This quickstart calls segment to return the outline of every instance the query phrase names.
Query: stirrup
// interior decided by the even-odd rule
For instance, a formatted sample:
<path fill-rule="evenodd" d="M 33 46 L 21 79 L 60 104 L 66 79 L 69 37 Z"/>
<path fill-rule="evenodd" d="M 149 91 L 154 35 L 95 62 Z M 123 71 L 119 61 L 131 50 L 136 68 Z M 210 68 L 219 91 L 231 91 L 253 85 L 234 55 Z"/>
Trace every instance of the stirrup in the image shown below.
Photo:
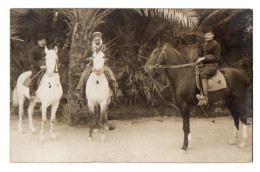
<path fill-rule="evenodd" d="M 196 105 L 199 106 L 208 105 L 208 98 L 207 97 L 203 95 L 197 94 L 196 97 L 199 101 L 200 102 Z"/>
<path fill-rule="evenodd" d="M 80 89 L 76 89 L 75 94 L 77 96 L 81 96 L 81 93 L 80 95 L 81 91 Z"/>
<path fill-rule="evenodd" d="M 122 96 L 122 91 L 120 89 L 116 88 L 115 87 L 114 92 L 115 97 L 119 97 Z"/>

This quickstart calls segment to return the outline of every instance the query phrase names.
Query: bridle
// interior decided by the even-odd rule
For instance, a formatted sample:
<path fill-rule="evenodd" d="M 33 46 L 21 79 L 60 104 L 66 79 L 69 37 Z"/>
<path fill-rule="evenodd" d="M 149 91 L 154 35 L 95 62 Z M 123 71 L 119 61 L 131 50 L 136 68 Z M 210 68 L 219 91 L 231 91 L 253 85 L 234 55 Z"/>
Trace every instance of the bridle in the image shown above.
<path fill-rule="evenodd" d="M 163 47 L 158 59 L 157 58 L 157 62 L 156 62 L 154 67 L 157 68 L 158 68 L 162 65 L 160 65 L 162 58 L 163 54 L 164 56 L 165 61 L 167 57 L 166 56 L 164 52 L 166 48 L 167 45 L 163 45 L 165 46 Z"/>
<path fill-rule="evenodd" d="M 163 57 L 164 57 L 164 60 L 167 60 L 167 56 L 165 54 L 165 50 L 167 46 L 168 45 L 164 45 L 157 61 L 153 67 L 160 69 L 172 69 L 186 67 L 192 66 L 196 66 L 197 64 L 196 62 L 184 64 L 178 65 L 160 65 L 161 62 Z"/>

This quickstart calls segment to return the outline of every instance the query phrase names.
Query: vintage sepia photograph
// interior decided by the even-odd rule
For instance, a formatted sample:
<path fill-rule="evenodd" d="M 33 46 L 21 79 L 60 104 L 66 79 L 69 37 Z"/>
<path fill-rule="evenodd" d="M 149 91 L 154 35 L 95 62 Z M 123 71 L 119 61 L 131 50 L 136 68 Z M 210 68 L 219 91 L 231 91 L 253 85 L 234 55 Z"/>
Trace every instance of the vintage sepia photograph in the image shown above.
<path fill-rule="evenodd" d="M 253 9 L 241 9 L 233 8 L 217 9 L 145 8 L 10 8 L 10 87 L 10 155 L 10 163 L 33 162 L 72 162 L 147 163 L 253 163 L 253 157 Z"/>

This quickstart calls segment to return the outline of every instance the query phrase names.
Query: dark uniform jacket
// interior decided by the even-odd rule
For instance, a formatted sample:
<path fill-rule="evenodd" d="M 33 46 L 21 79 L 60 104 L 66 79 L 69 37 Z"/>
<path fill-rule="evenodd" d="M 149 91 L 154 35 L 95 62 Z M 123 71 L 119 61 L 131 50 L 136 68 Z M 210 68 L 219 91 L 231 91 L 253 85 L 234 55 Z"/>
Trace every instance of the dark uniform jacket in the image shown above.
<path fill-rule="evenodd" d="M 202 62 L 205 64 L 213 63 L 217 65 L 219 63 L 220 59 L 221 48 L 220 44 L 216 41 L 214 40 L 210 40 L 212 41 L 205 42 L 204 47 L 204 54 L 205 60 Z"/>
<path fill-rule="evenodd" d="M 218 66 L 220 59 L 220 53 L 221 49 L 220 45 L 217 41 L 213 40 L 205 42 L 204 47 L 204 55 L 205 60 L 202 61 L 204 65 L 204 69 L 203 67 L 202 70 L 200 74 L 200 77 L 203 79 L 208 79 L 216 74 Z"/>
<path fill-rule="evenodd" d="M 33 68 L 40 68 L 40 66 L 45 66 L 45 55 L 46 55 L 44 51 L 44 47 L 36 46 L 32 48 L 29 53 L 29 59 L 31 64 Z"/>

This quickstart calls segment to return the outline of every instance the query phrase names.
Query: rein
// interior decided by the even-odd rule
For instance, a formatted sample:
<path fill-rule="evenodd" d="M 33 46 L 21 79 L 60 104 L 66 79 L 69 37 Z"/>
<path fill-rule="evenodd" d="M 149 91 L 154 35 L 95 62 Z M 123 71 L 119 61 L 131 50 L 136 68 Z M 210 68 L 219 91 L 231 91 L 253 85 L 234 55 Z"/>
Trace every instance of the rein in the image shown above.
<path fill-rule="evenodd" d="M 167 45 L 164 45 L 164 46 L 159 56 L 158 60 L 155 65 L 154 67 L 156 68 L 167 69 L 174 69 L 179 68 L 192 66 L 196 66 L 197 64 L 196 62 L 184 64 L 178 65 L 160 65 L 160 63 L 162 59 L 162 55 L 164 55 L 165 60 L 167 59 L 166 55 L 164 54 L 165 48 L 166 50 Z"/>
<path fill-rule="evenodd" d="M 38 73 L 33 76 L 34 77 L 30 79 L 29 82 L 36 78 L 40 73 L 44 71 L 44 69 L 41 69 Z"/>
<path fill-rule="evenodd" d="M 194 63 L 190 63 L 178 65 L 160 65 L 156 64 L 154 67 L 156 68 L 169 69 L 182 68 L 183 67 L 196 66 L 197 64 L 195 61 Z"/>

